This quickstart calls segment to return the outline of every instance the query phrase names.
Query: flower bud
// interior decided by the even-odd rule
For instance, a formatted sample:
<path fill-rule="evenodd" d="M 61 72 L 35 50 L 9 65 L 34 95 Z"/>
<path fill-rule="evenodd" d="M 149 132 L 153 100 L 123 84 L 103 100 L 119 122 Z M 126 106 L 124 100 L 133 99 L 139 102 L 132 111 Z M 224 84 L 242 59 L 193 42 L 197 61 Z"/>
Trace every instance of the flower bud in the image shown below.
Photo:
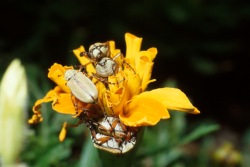
<path fill-rule="evenodd" d="M 20 60 L 16 59 L 11 62 L 4 74 L 0 84 L 0 153 L 1 165 L 6 166 L 12 166 L 16 161 L 21 150 L 23 144 L 26 121 L 27 100 L 28 96 L 26 75 L 24 67 L 21 64 Z"/>

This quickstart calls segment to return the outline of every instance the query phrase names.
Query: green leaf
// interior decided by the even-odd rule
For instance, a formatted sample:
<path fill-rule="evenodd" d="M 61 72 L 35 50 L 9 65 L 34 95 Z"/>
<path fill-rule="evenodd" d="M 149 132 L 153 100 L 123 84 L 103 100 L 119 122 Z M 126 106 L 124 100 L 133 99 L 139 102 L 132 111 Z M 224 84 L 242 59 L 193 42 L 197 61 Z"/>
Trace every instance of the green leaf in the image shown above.
<path fill-rule="evenodd" d="M 215 131 L 219 129 L 220 127 L 220 126 L 216 124 L 210 125 L 206 125 L 204 124 L 198 127 L 194 130 L 188 135 L 185 135 L 185 137 L 182 141 L 181 140 L 179 144 L 186 144 L 199 138 L 205 135 Z"/>
<path fill-rule="evenodd" d="M 80 158 L 79 165 L 77 166 L 82 167 L 89 166 L 94 167 L 98 167 L 100 166 L 100 162 L 98 158 L 98 154 L 97 150 L 93 145 L 92 141 L 90 137 L 87 137 L 87 142 L 86 140 L 84 146 L 83 144 L 82 152 Z"/>

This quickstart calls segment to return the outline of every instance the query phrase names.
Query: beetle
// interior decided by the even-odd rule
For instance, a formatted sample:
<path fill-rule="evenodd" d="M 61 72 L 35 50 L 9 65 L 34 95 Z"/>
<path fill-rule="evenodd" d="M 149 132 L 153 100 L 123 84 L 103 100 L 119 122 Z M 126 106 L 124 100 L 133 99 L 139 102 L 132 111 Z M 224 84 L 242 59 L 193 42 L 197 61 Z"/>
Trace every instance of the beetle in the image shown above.
<path fill-rule="evenodd" d="M 99 42 L 93 43 L 95 44 L 90 45 L 88 52 L 82 52 L 81 51 L 80 56 L 88 56 L 91 60 L 92 62 L 96 62 L 100 61 L 103 57 L 110 57 L 109 41 L 108 43 L 108 41 L 104 43 Z"/>
<path fill-rule="evenodd" d="M 134 148 L 134 147 L 136 143 L 136 137 L 131 138 L 131 140 L 127 141 L 118 142 L 114 137 L 111 137 L 100 133 L 96 133 L 95 136 L 92 136 L 92 140 L 95 147 L 102 150 L 107 151 L 114 154 L 123 154 L 129 151 Z"/>
<path fill-rule="evenodd" d="M 93 122 L 92 127 L 92 131 L 96 132 L 95 133 L 91 133 L 92 139 L 94 146 L 100 149 L 108 151 L 112 153 L 119 154 L 121 154 L 127 152 L 133 148 L 136 142 L 137 134 L 138 133 L 140 129 L 136 127 L 128 127 L 122 123 L 118 117 L 112 116 L 105 116 L 97 122 Z"/>
<path fill-rule="evenodd" d="M 87 54 L 89 57 L 97 61 L 98 61 L 104 57 L 109 57 L 110 53 L 109 46 L 109 42 L 102 43 L 98 42 L 97 43 L 90 45 L 89 50 L 89 52 Z"/>
<path fill-rule="evenodd" d="M 119 57 L 121 57 L 124 55 L 121 53 L 119 53 L 112 58 L 110 56 L 109 41 L 102 43 L 98 42 L 94 44 L 91 45 L 88 52 L 82 52 L 81 51 L 80 56 L 89 56 L 87 57 L 91 59 L 89 60 L 95 64 L 96 73 L 97 77 L 107 78 L 109 76 L 116 74 L 118 70 L 118 62 L 115 60 Z"/>
<path fill-rule="evenodd" d="M 102 58 L 96 65 L 96 73 L 98 76 L 106 78 L 107 77 L 113 75 L 117 72 L 118 68 L 118 66 L 116 62 L 113 59 L 106 57 Z"/>
<path fill-rule="evenodd" d="M 97 99 L 98 95 L 98 91 L 94 83 L 82 72 L 76 70 L 70 69 L 65 71 L 65 80 L 67 81 L 66 85 L 68 86 L 72 93 L 76 98 L 82 102 L 87 103 L 95 103 Z"/>
<path fill-rule="evenodd" d="M 72 124 L 64 123 L 62 128 L 66 130 L 69 127 L 76 127 L 83 123 L 85 124 L 87 128 L 89 128 L 92 141 L 95 147 L 99 149 L 107 151 L 113 154 L 122 154 L 127 152 L 134 148 L 134 147 L 136 143 L 136 137 L 135 135 L 128 140 L 117 140 L 115 136 L 113 136 L 113 133 L 106 132 L 98 130 L 95 123 L 96 120 L 92 119 L 88 119 L 81 114 L 81 116 L 79 116 L 80 120 L 75 124 Z M 107 121 L 107 119 L 101 119 L 97 122 L 101 122 L 104 124 L 103 125 L 107 123 L 110 124 Z M 65 135 L 61 135 L 60 141 L 63 141 L 66 135 L 65 133 Z"/>
<path fill-rule="evenodd" d="M 111 136 L 112 136 L 118 140 L 129 140 L 128 135 L 131 136 L 133 136 L 134 132 L 129 130 L 122 122 L 120 122 L 119 118 L 111 116 L 105 116 L 105 117 L 101 119 L 96 123 L 95 124 L 97 131 L 103 134 L 105 134 Z"/>

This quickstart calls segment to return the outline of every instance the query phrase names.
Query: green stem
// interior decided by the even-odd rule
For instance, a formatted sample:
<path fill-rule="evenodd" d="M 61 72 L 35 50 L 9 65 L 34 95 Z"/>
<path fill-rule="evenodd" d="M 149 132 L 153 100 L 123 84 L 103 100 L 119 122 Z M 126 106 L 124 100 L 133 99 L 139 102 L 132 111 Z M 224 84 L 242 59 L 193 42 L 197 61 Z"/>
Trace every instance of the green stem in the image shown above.
<path fill-rule="evenodd" d="M 99 149 L 98 151 L 99 153 L 102 164 L 103 167 L 130 167 L 132 166 L 135 153 L 135 151 L 133 150 L 125 154 L 118 155 L 107 152 Z"/>

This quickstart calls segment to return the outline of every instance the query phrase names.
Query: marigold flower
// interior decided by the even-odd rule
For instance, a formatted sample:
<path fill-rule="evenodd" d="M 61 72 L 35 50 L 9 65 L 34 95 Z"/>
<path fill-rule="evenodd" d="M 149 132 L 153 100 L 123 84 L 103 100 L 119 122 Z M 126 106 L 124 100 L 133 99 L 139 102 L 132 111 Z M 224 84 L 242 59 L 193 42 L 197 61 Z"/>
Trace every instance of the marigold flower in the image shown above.
<path fill-rule="evenodd" d="M 126 54 L 124 58 L 120 51 L 121 50 L 115 48 L 115 41 L 108 41 L 109 54 L 110 58 L 114 58 L 119 67 L 116 73 L 107 77 L 107 79 L 100 79 L 96 74 L 95 63 L 91 59 L 81 54 L 86 52 L 83 46 L 81 46 L 73 51 L 82 66 L 85 67 L 86 73 L 89 77 L 96 76 L 92 80 L 95 84 L 98 91 L 98 100 L 97 104 L 102 113 L 107 116 L 114 116 L 120 119 L 123 124 L 128 127 L 134 127 L 151 126 L 157 124 L 162 119 L 166 119 L 170 118 L 168 110 L 175 110 L 187 112 L 193 114 L 200 114 L 199 110 L 193 106 L 185 94 L 180 90 L 176 88 L 160 88 L 149 91 L 145 91 L 149 83 L 156 81 L 153 79 L 151 80 L 153 61 L 157 53 L 157 48 L 150 48 L 145 51 L 140 51 L 142 39 L 128 33 L 125 34 L 126 48 Z M 32 117 L 29 121 L 29 123 L 37 123 L 42 121 L 41 113 L 39 109 L 42 103 L 52 102 L 52 108 L 59 113 L 73 115 L 73 117 L 79 117 L 79 115 L 87 110 L 91 110 L 92 104 L 87 104 L 82 102 L 76 107 L 74 99 L 72 101 L 72 96 L 69 87 L 66 86 L 66 82 L 64 74 L 66 70 L 74 68 L 71 66 L 65 66 L 55 63 L 49 70 L 48 77 L 58 85 L 52 90 L 50 90 L 44 98 L 37 100 L 33 108 L 34 115 Z M 63 129 L 60 135 L 60 140 L 63 140 L 66 132 L 65 130 L 67 126 L 64 124 Z"/>

